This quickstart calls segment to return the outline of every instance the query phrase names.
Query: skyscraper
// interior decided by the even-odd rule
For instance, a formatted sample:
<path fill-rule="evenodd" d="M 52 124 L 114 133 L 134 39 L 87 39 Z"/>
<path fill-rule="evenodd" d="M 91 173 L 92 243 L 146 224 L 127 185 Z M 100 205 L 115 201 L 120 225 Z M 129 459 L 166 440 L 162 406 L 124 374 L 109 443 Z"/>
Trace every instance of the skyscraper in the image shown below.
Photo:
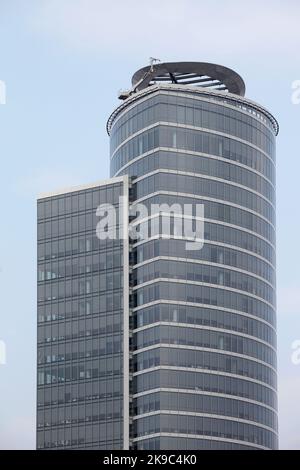
<path fill-rule="evenodd" d="M 39 247 L 38 328 L 38 448 L 154 449 L 276 449 L 278 445 L 277 424 L 276 359 L 275 252 L 275 137 L 279 131 L 277 121 L 266 109 L 244 97 L 245 85 L 240 76 L 228 68 L 208 63 L 165 63 L 143 68 L 133 75 L 132 89 L 119 94 L 123 102 L 111 115 L 107 125 L 111 146 L 111 180 L 91 186 L 71 189 L 41 197 L 38 202 Z M 117 222 L 119 237 L 99 239 L 96 229 L 100 215 L 99 204 L 112 204 L 122 216 Z M 190 220 L 193 226 L 197 225 L 199 205 L 204 209 L 203 242 L 190 248 L 191 237 L 178 230 L 178 221 Z M 128 236 L 128 225 L 135 234 Z"/>

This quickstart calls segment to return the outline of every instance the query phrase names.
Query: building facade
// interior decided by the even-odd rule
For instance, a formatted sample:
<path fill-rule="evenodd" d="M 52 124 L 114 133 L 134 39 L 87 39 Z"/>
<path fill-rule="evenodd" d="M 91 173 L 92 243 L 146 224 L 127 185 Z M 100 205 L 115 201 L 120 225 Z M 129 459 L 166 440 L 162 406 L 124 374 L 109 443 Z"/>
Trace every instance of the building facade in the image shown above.
<path fill-rule="evenodd" d="M 69 254 L 76 271 L 69 271 L 69 279 L 53 270 L 52 265 L 58 263 L 49 247 L 80 243 L 80 232 L 64 233 L 70 213 L 54 211 L 70 197 L 90 194 L 91 189 L 44 197 L 38 202 L 41 233 L 39 243 L 42 255 L 39 285 L 39 314 L 44 318 L 39 324 L 40 377 L 38 384 L 38 440 L 40 447 L 154 449 L 274 449 L 278 448 L 276 363 L 275 206 L 275 138 L 278 132 L 277 120 L 265 109 L 244 97 L 245 83 L 236 73 L 224 67 L 202 63 L 169 63 L 145 67 L 133 75 L 132 90 L 119 94 L 123 102 L 110 117 L 107 125 L 111 146 L 111 186 L 116 184 L 134 207 L 142 204 L 146 211 L 141 218 L 130 212 L 126 222 L 144 237 L 124 237 L 122 243 L 113 239 L 124 262 L 114 268 L 95 263 L 92 272 L 76 273 L 81 262 L 83 272 L 90 267 L 87 253 L 78 260 L 76 251 Z M 198 249 L 187 249 L 186 236 L 176 231 L 176 219 L 197 220 L 195 208 L 200 205 L 204 208 L 204 244 Z M 116 275 L 116 293 L 124 302 L 112 302 L 112 296 L 97 290 L 88 293 L 96 300 L 89 308 L 90 318 L 83 307 L 82 319 L 75 314 L 86 299 L 86 277 L 97 278 L 110 282 L 110 268 Z M 87 234 L 95 237 L 96 222 L 93 218 L 99 202 L 106 202 L 108 191 L 92 205 L 81 205 L 81 214 L 75 203 L 75 218 L 91 213 Z M 117 350 L 112 349 L 111 330 L 89 328 L 95 316 L 95 322 L 111 324 L 113 318 L 120 318 L 116 332 Z M 98 240 L 95 256 L 108 255 L 110 248 Z M 88 351 L 94 335 L 96 346 L 92 357 L 79 355 L 80 347 Z M 60 301 L 70 312 L 69 318 L 58 315 Z M 60 328 L 76 332 L 72 340 L 60 335 Z M 107 395 L 107 388 L 114 390 L 115 379 L 119 396 Z M 180 209 L 186 205 L 193 208 L 191 213 L 182 215 Z M 61 264 L 68 263 L 68 254 L 63 252 Z M 72 346 L 76 356 L 66 354 Z M 60 368 L 65 371 L 63 382 L 60 377 Z M 71 373 L 74 361 L 78 372 Z M 83 300 L 79 288 L 83 280 Z M 172 206 L 172 217 L 166 212 Z M 104 376 L 102 366 L 110 373 Z M 97 393 L 90 392 L 94 385 Z"/>
<path fill-rule="evenodd" d="M 69 448 L 84 449 L 119 449 L 123 447 L 124 435 L 124 410 L 128 409 L 129 338 L 124 333 L 129 334 L 128 261 L 128 238 L 121 235 L 128 231 L 127 224 L 128 216 L 120 217 L 123 209 L 119 204 L 119 197 L 128 197 L 128 177 L 118 177 L 108 181 L 46 194 L 38 200 L 38 319 L 37 346 L 38 350 L 37 403 L 37 449 Z M 109 204 L 116 208 L 117 216 L 115 228 L 119 235 L 114 238 L 99 239 L 96 230 L 99 220 L 97 209 L 103 204 Z"/>

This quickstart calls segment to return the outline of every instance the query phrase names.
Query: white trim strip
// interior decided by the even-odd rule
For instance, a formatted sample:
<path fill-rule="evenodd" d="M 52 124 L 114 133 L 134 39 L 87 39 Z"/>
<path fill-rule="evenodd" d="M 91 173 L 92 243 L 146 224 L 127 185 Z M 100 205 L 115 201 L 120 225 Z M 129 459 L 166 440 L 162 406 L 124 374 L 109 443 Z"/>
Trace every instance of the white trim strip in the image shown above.
<path fill-rule="evenodd" d="M 171 216 L 176 217 L 197 220 L 203 220 L 212 223 L 218 224 L 224 226 L 230 227 L 247 233 L 257 237 L 261 239 L 267 243 L 275 250 L 275 246 L 272 242 L 259 233 L 248 229 L 240 225 L 236 225 L 221 221 L 205 217 L 203 219 L 193 216 L 175 213 Z M 136 200 L 134 204 L 142 202 L 140 201 L 145 201 L 153 197 L 160 195 L 172 195 L 175 197 L 190 197 L 184 193 L 177 193 L 165 191 L 157 191 Z M 170 213 L 159 212 L 143 218 L 140 218 L 131 222 L 131 225 L 135 226 L 141 223 L 151 219 L 155 217 L 164 216 L 170 217 Z M 226 205 L 232 206 L 232 204 L 224 201 L 206 197 L 201 196 L 197 197 L 193 196 L 194 199 L 205 200 L 212 202 L 223 203 Z M 241 207 L 237 206 L 237 208 L 250 212 L 251 211 Z M 255 217 L 259 214 L 254 213 Z M 274 233 L 276 228 L 272 227 L 274 231 Z"/>
<path fill-rule="evenodd" d="M 154 256 L 154 257 L 133 265 L 132 268 L 134 270 L 157 261 L 170 261 L 183 262 L 189 264 L 196 264 L 215 267 L 220 268 L 228 269 L 228 270 L 244 274 L 254 278 L 268 285 L 271 289 L 275 290 L 275 288 L 269 281 L 258 275 L 254 273 L 232 266 L 221 263 L 217 263 L 204 260 L 190 258 L 184 258 L 173 256 Z"/>
<path fill-rule="evenodd" d="M 272 349 L 277 354 L 277 350 L 269 343 L 259 338 L 244 333 L 233 331 L 235 330 L 229 330 L 222 328 L 207 326 L 205 325 L 193 324 L 178 322 L 159 321 L 157 322 L 148 324 L 138 328 L 133 329 L 133 333 L 137 333 L 146 330 L 150 329 L 151 327 L 164 326 L 173 326 L 181 328 L 189 328 L 202 330 L 219 332 L 229 334 L 231 334 L 249 339 L 260 343 L 267 347 Z"/>
<path fill-rule="evenodd" d="M 138 349 L 133 352 L 133 356 L 143 352 L 158 348 L 164 348 L 181 349 L 197 351 L 210 352 L 225 355 L 237 357 L 251 361 L 262 365 L 272 370 L 277 376 L 277 371 L 272 365 L 252 356 L 248 356 L 248 355 L 225 350 L 221 349 L 216 349 L 207 347 L 203 347 L 191 345 L 185 345 L 169 343 L 156 343 L 149 346 Z M 132 375 L 139 375 L 137 372 Z M 214 373 L 211 369 L 209 373 Z M 170 369 L 169 365 L 166 369 Z M 177 369 L 177 366 L 174 368 Z"/>
<path fill-rule="evenodd" d="M 162 387 L 157 387 L 159 388 L 148 390 L 143 392 L 135 393 L 132 398 L 138 398 L 156 393 L 179 393 L 195 395 L 204 395 L 230 399 L 244 402 L 260 406 L 267 409 L 272 412 L 276 415 L 278 415 L 278 411 L 270 406 L 264 403 L 248 398 L 241 397 L 236 395 L 232 395 L 225 393 L 206 391 L 204 390 L 192 389 L 172 388 Z"/>
<path fill-rule="evenodd" d="M 136 420 L 158 415 L 164 414 L 168 415 L 185 416 L 193 416 L 206 418 L 219 420 L 221 419 L 226 421 L 230 421 L 237 422 L 243 424 L 251 425 L 256 426 L 273 433 L 278 436 L 278 432 L 272 428 L 268 426 L 258 422 L 240 418 L 223 415 L 195 412 L 167 410 L 159 410 L 134 416 L 133 420 Z"/>
<path fill-rule="evenodd" d="M 173 371 L 183 371 L 197 373 L 204 373 L 210 375 L 216 375 L 233 378 L 235 379 L 248 381 L 269 389 L 277 396 L 277 390 L 273 387 L 267 383 L 251 377 L 233 373 L 225 372 L 218 370 L 208 369 L 204 369 L 193 367 L 176 366 L 164 365 L 158 365 L 160 366 L 155 366 L 135 372 L 132 376 L 138 376 L 142 375 L 146 373 L 153 372 L 160 370 Z M 169 349 L 173 347 L 169 345 L 160 345 L 157 347 L 161 347 Z M 149 389 L 150 392 L 153 389 Z M 155 349 L 154 347 L 150 349 Z M 136 352 L 140 352 L 140 350 Z"/>
<path fill-rule="evenodd" d="M 220 199 L 203 195 L 198 194 L 181 192 L 171 191 L 158 190 L 153 193 L 150 193 L 136 200 L 135 203 L 140 202 L 142 200 L 149 199 L 149 196 L 160 194 L 179 196 L 184 197 L 188 197 L 194 199 L 199 199 L 207 201 L 219 203 L 242 210 L 250 213 L 262 219 L 267 223 L 276 231 L 275 225 L 269 220 L 264 216 L 258 212 L 245 206 L 231 202 L 226 199 Z M 202 174 L 189 174 L 181 171 L 173 170 L 154 170 L 134 180 L 134 183 L 140 182 L 149 177 L 163 173 L 168 174 L 174 175 L 189 176 L 197 178 L 202 178 Z M 204 179 L 210 179 L 209 177 Z"/>
<path fill-rule="evenodd" d="M 230 292 L 245 295 L 261 302 L 267 305 L 274 310 L 274 314 L 276 314 L 276 307 L 266 300 L 254 294 L 248 292 L 233 288 L 225 286 L 221 286 L 216 284 L 207 283 L 195 281 L 178 279 L 166 278 L 157 278 L 152 280 L 138 285 L 133 287 L 134 291 L 153 284 L 160 282 L 165 282 L 177 284 L 193 285 L 198 286 L 212 288 L 229 291 Z"/>
<path fill-rule="evenodd" d="M 203 152 L 198 152 L 190 150 L 180 149 L 169 147 L 158 146 L 151 150 L 143 153 L 136 157 L 130 160 L 124 165 L 116 172 L 116 176 L 122 171 L 123 171 L 129 166 L 134 163 L 158 152 L 171 152 L 175 154 L 183 154 L 182 157 L 186 155 L 197 157 L 199 156 L 209 159 L 220 161 L 225 163 L 234 165 L 251 172 L 258 176 L 262 178 L 271 185 L 275 193 L 275 187 L 271 180 L 257 170 L 253 168 L 234 160 L 224 157 L 217 156 L 212 154 L 208 154 Z"/>
<path fill-rule="evenodd" d="M 271 262 L 262 256 L 253 252 L 240 247 L 235 245 L 231 245 L 224 243 L 212 240 L 205 240 L 205 244 L 215 245 L 242 252 L 250 256 L 252 256 L 261 260 L 270 266 L 275 273 L 275 269 Z M 162 234 L 157 234 L 157 235 L 150 237 L 145 240 L 137 241 L 132 247 L 136 247 L 147 243 L 156 240 L 170 239 L 170 237 Z M 172 239 L 177 240 L 190 241 L 188 240 L 194 241 L 189 237 L 181 237 L 176 235 L 172 235 Z M 205 219 L 211 223 L 222 225 L 222 223 L 218 221 L 211 219 Z M 163 214 L 156 214 L 152 217 L 157 217 Z M 146 220 L 144 221 L 151 219 L 151 217 L 148 217 L 142 220 Z M 225 225 L 230 228 L 230 224 L 223 224 Z M 271 246 L 274 249 L 270 242 L 268 242 Z M 266 241 L 266 239 L 259 237 Z M 237 226 L 231 227 L 236 228 Z"/>
<path fill-rule="evenodd" d="M 271 328 L 276 335 L 276 328 L 272 324 L 261 318 L 250 314 L 233 309 L 229 309 L 229 308 L 212 305 L 207 304 L 190 302 L 170 300 L 164 299 L 159 299 L 154 301 L 153 301 L 134 308 L 133 311 L 134 312 L 156 305 L 164 304 L 171 305 L 198 307 L 215 310 L 220 311 L 218 310 L 224 311 L 249 318 L 262 323 Z"/>
<path fill-rule="evenodd" d="M 239 183 L 222 178 L 214 176 L 204 174 L 196 172 L 185 171 L 176 169 L 167 169 L 161 168 L 159 169 L 153 170 L 142 175 L 134 179 L 134 183 L 138 182 L 146 178 L 155 174 L 165 173 L 169 174 L 173 174 L 182 176 L 186 176 L 194 178 L 198 178 L 206 180 L 218 182 L 239 188 L 252 193 L 258 198 L 261 198 L 275 210 L 276 210 L 275 205 L 265 196 L 255 190 L 244 185 Z M 193 193 L 181 193 L 186 194 L 192 195 L 191 197 L 199 196 L 202 197 L 201 195 L 196 195 Z M 165 191 L 171 193 L 174 191 Z M 227 202 L 231 202 L 227 199 L 226 200 Z M 247 207 L 245 206 L 239 206 L 242 207 Z"/>
<path fill-rule="evenodd" d="M 117 152 L 119 150 L 128 142 L 146 131 L 160 126 L 171 127 L 182 129 L 197 131 L 206 133 L 217 136 L 231 139 L 252 148 L 266 157 L 273 165 L 275 168 L 275 164 L 272 159 L 266 152 L 250 142 L 242 139 L 234 135 L 214 130 L 207 128 L 190 125 L 182 124 L 174 122 L 162 121 L 158 121 L 154 123 L 147 126 L 132 134 L 124 140 L 118 145 L 110 156 L 111 161 Z"/>
<path fill-rule="evenodd" d="M 154 433 L 143 436 L 138 437 L 133 439 L 133 442 L 138 442 L 158 437 L 158 438 L 163 437 L 170 437 L 190 439 L 195 439 L 222 442 L 230 443 L 252 447 L 255 449 L 270 450 L 269 448 L 264 446 L 246 441 L 236 439 L 232 439 L 223 437 L 218 437 L 207 435 L 188 434 L 180 433 L 172 433 L 162 432 L 160 433 Z"/>

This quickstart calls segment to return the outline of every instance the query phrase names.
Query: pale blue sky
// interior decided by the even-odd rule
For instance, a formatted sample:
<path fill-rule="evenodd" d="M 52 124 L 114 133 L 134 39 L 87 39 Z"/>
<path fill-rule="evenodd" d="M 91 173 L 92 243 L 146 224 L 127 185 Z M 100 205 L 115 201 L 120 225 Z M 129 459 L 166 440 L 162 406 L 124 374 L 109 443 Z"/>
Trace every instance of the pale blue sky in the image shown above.
<path fill-rule="evenodd" d="M 105 128 L 107 118 L 117 103 L 117 90 L 129 86 L 131 76 L 135 70 L 147 64 L 150 55 L 166 61 L 187 60 L 214 62 L 233 68 L 242 75 L 246 83 L 246 96 L 264 105 L 278 118 L 280 125 L 277 149 L 278 163 L 277 183 L 278 219 L 278 308 L 280 439 L 282 448 L 300 448 L 300 367 L 291 363 L 291 343 L 300 337 L 300 332 L 299 213 L 300 180 L 299 141 L 300 106 L 291 103 L 292 82 L 300 78 L 299 56 L 300 34 L 300 2 L 296 0 L 277 1 L 271 0 L 260 1 L 216 0 L 212 3 L 199 0 L 122 0 L 0 0 L 0 80 L 6 81 L 7 103 L 0 106 L 0 148 L 1 174 L 0 195 L 1 227 L 0 262 L 0 337 L 7 345 L 7 364 L 0 367 L 0 449 L 35 448 L 36 273 L 36 233 L 35 202 L 37 193 L 75 184 L 82 184 L 109 177 L 108 141 Z"/>

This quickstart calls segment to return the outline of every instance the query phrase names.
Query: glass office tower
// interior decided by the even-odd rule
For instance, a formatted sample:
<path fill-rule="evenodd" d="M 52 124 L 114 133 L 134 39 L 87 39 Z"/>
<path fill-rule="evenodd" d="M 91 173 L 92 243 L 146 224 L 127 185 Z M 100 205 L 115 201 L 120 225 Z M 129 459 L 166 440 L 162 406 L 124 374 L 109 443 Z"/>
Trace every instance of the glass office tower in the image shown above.
<path fill-rule="evenodd" d="M 129 404 L 128 391 L 129 346 L 128 331 L 129 308 L 128 291 L 128 238 L 121 235 L 127 231 L 126 205 L 119 202 L 120 195 L 128 199 L 128 177 L 120 177 L 104 182 L 43 195 L 38 201 L 38 356 L 37 397 L 37 449 L 71 448 L 82 449 L 120 449 L 127 438 Z M 96 210 L 102 205 L 109 204 L 116 208 L 115 230 L 121 237 L 98 239 L 96 229 L 100 219 Z"/>
<path fill-rule="evenodd" d="M 276 449 L 278 445 L 277 422 L 275 252 L 275 138 L 278 132 L 278 123 L 266 109 L 244 97 L 245 85 L 240 76 L 228 68 L 208 63 L 165 63 L 143 68 L 133 75 L 132 89 L 120 93 L 121 104 L 110 116 L 107 125 L 111 146 L 111 181 L 45 195 L 38 200 L 38 411 L 37 422 L 38 448 L 127 449 Z M 181 210 L 186 204 L 193 210 L 182 217 L 197 222 L 197 205 L 204 207 L 204 244 L 195 249 L 187 249 L 187 237 L 176 230 L 176 221 L 182 218 Z M 122 215 L 118 225 L 121 238 L 101 240 L 96 236 L 98 206 L 103 203 L 113 204 Z M 142 238 L 129 236 L 128 227 L 144 234 Z M 146 210 L 141 217 L 134 209 L 142 205 Z"/>
<path fill-rule="evenodd" d="M 158 219 L 156 230 L 146 239 L 132 245 L 135 257 L 132 276 L 133 288 L 132 415 L 131 446 L 138 449 L 276 449 L 277 444 L 275 269 L 275 137 L 278 132 L 278 124 L 272 115 L 262 107 L 244 98 L 245 84 L 236 73 L 224 67 L 200 63 L 168 63 L 140 69 L 133 77 L 133 90 L 120 96 L 125 102 L 109 117 L 108 126 L 111 142 L 111 176 L 130 174 L 136 202 L 143 202 L 148 208 L 153 204 L 203 204 L 205 215 L 205 243 L 201 250 L 187 251 L 183 237 L 165 238 L 160 219 L 164 217 L 159 210 L 154 214 Z"/>

